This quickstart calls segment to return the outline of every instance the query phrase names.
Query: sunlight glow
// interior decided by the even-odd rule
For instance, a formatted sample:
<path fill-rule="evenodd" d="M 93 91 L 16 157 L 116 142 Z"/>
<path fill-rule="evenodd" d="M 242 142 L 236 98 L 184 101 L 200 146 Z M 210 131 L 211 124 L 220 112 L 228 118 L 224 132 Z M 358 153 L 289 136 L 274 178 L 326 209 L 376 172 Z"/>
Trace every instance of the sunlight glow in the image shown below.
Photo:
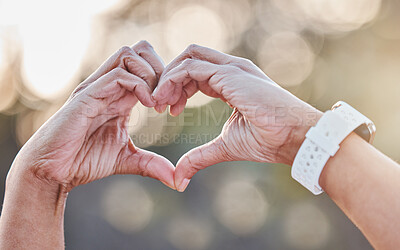
<path fill-rule="evenodd" d="M 85 18 L 81 19 L 77 16 L 71 17 L 74 13 L 73 5 L 60 4 L 57 2 L 46 0 L 45 3 L 52 11 L 46 12 L 34 17 L 32 15 L 26 16 L 19 26 L 22 39 L 23 49 L 23 64 L 22 69 L 24 82 L 29 89 L 36 95 L 45 99 L 56 99 L 67 90 L 73 88 L 81 62 L 88 46 L 90 31 L 89 21 Z"/>
<path fill-rule="evenodd" d="M 89 44 L 91 19 L 95 15 L 109 9 L 114 6 L 119 2 L 119 0 L 83 1 L 74 0 L 68 1 L 62 1 L 40 0 L 36 1 L 22 0 L 0 1 L 0 25 L 5 26 L 12 26 L 17 28 L 20 34 L 22 42 L 23 57 L 22 64 L 22 72 L 23 82 L 30 91 L 38 97 L 51 100 L 59 98 L 65 92 L 72 89 L 79 79 L 78 76 L 81 63 Z"/>

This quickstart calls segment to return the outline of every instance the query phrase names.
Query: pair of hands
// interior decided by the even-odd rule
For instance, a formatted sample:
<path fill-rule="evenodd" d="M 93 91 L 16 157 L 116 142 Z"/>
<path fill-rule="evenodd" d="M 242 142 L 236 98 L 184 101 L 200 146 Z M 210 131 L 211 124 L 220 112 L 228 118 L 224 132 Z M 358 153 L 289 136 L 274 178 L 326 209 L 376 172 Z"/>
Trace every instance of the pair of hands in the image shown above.
<path fill-rule="evenodd" d="M 77 87 L 63 107 L 42 126 L 22 148 L 15 161 L 29 163 L 29 168 L 19 169 L 11 168 L 10 174 L 15 175 L 22 171 L 32 172 L 41 181 L 59 184 L 66 193 L 76 186 L 88 183 L 114 174 L 135 174 L 155 178 L 171 188 L 183 191 L 194 174 L 200 170 L 217 163 L 228 161 L 253 161 L 291 164 L 308 128 L 313 125 L 320 116 L 320 112 L 297 98 L 276 84 L 249 60 L 232 56 L 207 48 L 195 45 L 190 46 L 166 67 L 149 43 L 142 41 L 131 47 L 123 47 L 106 61 L 98 70 Z M 127 127 L 132 107 L 139 101 L 146 107 L 153 107 L 159 112 L 163 112 L 170 104 L 170 113 L 176 116 L 182 112 L 188 99 L 199 90 L 209 96 L 222 99 L 234 109 L 232 114 L 224 126 L 220 135 L 212 141 L 188 152 L 179 160 L 175 169 L 171 162 L 162 156 L 136 147 L 129 136 Z"/>

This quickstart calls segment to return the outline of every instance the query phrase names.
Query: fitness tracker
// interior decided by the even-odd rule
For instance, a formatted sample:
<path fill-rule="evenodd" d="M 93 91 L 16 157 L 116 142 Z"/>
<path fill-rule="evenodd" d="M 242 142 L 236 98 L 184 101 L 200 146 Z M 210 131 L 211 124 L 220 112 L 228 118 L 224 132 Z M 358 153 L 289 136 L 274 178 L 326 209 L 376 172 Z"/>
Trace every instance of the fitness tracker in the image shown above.
<path fill-rule="evenodd" d="M 323 192 L 319 184 L 319 177 L 327 161 L 336 154 L 340 147 L 340 143 L 353 131 L 370 143 L 373 141 L 376 129 L 373 122 L 345 102 L 339 101 L 329 111 L 325 112 L 316 125 L 307 132 L 306 138 L 295 157 L 291 172 L 292 177 L 314 194 L 317 195 Z"/>

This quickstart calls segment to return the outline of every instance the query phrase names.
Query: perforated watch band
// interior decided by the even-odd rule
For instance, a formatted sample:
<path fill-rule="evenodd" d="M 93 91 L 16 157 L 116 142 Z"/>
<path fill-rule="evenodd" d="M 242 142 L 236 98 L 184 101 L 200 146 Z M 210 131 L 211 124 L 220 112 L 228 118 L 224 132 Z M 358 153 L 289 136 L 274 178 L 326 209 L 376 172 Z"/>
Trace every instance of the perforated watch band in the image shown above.
<path fill-rule="evenodd" d="M 322 193 L 323 191 L 319 184 L 319 178 L 322 171 L 329 158 L 335 155 L 339 148 L 339 144 L 353 131 L 362 125 L 365 124 L 367 128 L 371 128 L 375 132 L 373 124 L 370 120 L 349 105 L 343 102 L 339 102 L 333 106 L 333 111 L 327 111 L 320 119 L 316 125 L 307 132 L 306 137 L 295 158 L 292 168 L 292 177 L 299 182 L 314 194 L 316 195 Z"/>

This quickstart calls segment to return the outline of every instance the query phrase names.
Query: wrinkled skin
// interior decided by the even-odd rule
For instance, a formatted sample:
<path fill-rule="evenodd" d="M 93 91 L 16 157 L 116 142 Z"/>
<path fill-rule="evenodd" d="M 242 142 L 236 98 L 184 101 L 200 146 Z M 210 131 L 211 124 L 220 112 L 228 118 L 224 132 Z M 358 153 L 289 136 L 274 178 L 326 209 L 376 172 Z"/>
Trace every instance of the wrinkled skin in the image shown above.
<path fill-rule="evenodd" d="M 212 141 L 188 152 L 178 161 L 175 173 L 175 184 L 178 191 L 183 191 L 195 173 L 209 166 L 225 161 L 247 161 L 270 162 L 291 164 L 298 149 L 304 139 L 304 133 L 315 121 L 321 113 L 277 85 L 249 60 L 224 54 L 214 50 L 192 44 L 179 56 L 167 66 L 152 97 L 157 101 L 156 110 L 163 111 L 167 105 L 171 105 L 170 110 L 171 115 L 179 115 L 183 110 L 187 100 L 199 90 L 209 96 L 220 98 L 235 109 L 225 125 L 220 135 Z M 309 116 L 309 121 L 303 118 Z"/>
<path fill-rule="evenodd" d="M 30 169 L 39 179 L 60 184 L 67 193 L 74 187 L 115 174 L 135 174 L 152 177 L 161 181 L 168 186 L 183 191 L 194 174 L 199 170 L 223 161 L 231 161 L 246 160 L 250 161 L 292 163 L 294 156 L 304 137 L 304 133 L 310 127 L 304 119 L 310 113 L 310 125 L 320 114 L 316 110 L 280 87 L 270 79 L 250 61 L 195 45 L 190 46 L 164 69 L 162 61 L 147 42 L 141 42 L 131 47 L 124 47 L 111 57 L 93 74 L 78 87 L 60 110 L 42 126 L 24 146 L 14 162 L 30 162 Z M 235 109 L 225 125 L 220 135 L 214 140 L 185 154 L 177 164 L 176 168 L 164 157 L 135 147 L 128 134 L 127 126 L 131 109 L 139 101 L 147 107 L 155 107 L 157 111 L 163 112 L 167 105 L 171 106 L 170 111 L 172 115 L 178 115 L 184 110 L 187 99 L 199 90 L 212 97 L 220 98 Z M 11 168 L 10 175 L 20 170 Z"/>
<path fill-rule="evenodd" d="M 164 68 L 163 63 L 148 43 L 143 41 L 131 47 L 124 47 L 111 57 L 93 74 L 81 84 L 77 88 L 61 109 L 36 132 L 32 138 L 25 144 L 15 161 L 23 161 L 30 162 L 31 170 L 39 179 L 61 184 L 66 193 L 74 187 L 115 174 L 135 174 L 152 177 L 161 181 L 169 187 L 174 188 L 174 183 L 173 179 L 174 167 L 168 160 L 158 155 L 138 148 L 134 146 L 128 134 L 127 127 L 131 108 L 140 100 L 142 104 L 152 108 L 155 104 L 151 97 L 152 91 L 155 87 Z M 15 174 L 19 169 L 11 169 L 10 175 Z"/>

